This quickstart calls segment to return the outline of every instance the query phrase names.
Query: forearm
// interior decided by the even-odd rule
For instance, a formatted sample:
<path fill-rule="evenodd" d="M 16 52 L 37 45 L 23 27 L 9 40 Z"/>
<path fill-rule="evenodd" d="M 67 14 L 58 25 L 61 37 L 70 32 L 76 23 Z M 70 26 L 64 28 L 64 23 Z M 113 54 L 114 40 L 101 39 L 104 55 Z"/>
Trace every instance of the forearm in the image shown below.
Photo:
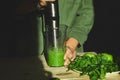
<path fill-rule="evenodd" d="M 82 46 L 87 39 L 89 33 L 93 26 L 94 20 L 94 13 L 93 2 L 94 1 L 90 0 L 85 1 L 87 0 L 82 0 L 81 6 L 82 4 L 81 8 L 80 6 L 76 16 L 75 21 L 73 23 L 72 28 L 68 36 L 68 37 L 72 37 L 76 39 Z"/>

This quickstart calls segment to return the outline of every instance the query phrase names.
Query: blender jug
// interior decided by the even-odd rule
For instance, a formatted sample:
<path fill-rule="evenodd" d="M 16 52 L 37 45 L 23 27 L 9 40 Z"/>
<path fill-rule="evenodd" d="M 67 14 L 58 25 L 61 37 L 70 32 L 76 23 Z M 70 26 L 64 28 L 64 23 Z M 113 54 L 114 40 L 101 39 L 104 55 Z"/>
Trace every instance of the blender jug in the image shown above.
<path fill-rule="evenodd" d="M 57 0 L 53 2 L 48 2 L 47 6 L 45 8 L 45 57 L 48 65 L 51 66 L 63 66 L 64 64 L 64 59 L 63 59 L 65 51 L 64 48 L 64 43 L 66 35 L 66 28 L 64 27 L 59 27 L 59 13 L 58 4 L 58 0 Z"/>

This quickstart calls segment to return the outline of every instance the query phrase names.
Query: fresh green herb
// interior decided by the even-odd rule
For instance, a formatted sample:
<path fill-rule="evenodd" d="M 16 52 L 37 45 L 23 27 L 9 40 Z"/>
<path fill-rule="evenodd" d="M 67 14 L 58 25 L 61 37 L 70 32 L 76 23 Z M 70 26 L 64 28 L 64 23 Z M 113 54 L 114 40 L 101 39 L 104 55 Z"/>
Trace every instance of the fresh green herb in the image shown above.
<path fill-rule="evenodd" d="M 90 79 L 91 80 L 97 80 L 99 79 L 104 80 L 105 78 L 106 73 L 108 72 L 112 73 L 110 72 L 118 71 L 118 67 L 119 68 L 117 64 L 118 63 L 115 63 L 112 55 L 107 53 L 102 53 L 94 54 L 88 53 L 82 56 L 77 56 L 75 60 L 71 61 L 70 65 L 68 67 L 68 71 L 71 70 L 76 70 L 82 72 L 81 75 L 87 75 L 85 74 L 89 75 Z"/>

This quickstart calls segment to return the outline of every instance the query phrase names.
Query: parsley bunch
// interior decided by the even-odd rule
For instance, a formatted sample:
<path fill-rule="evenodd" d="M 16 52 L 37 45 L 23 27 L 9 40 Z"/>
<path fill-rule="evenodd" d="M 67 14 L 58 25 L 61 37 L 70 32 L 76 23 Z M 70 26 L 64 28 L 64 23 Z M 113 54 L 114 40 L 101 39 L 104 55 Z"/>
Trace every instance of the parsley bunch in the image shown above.
<path fill-rule="evenodd" d="M 68 67 L 68 71 L 71 70 L 76 70 L 82 72 L 81 75 L 85 75 L 85 74 L 89 75 L 90 79 L 91 80 L 97 80 L 99 79 L 104 80 L 105 78 L 106 73 L 108 72 L 112 73 L 110 72 L 118 71 L 118 67 L 119 68 L 117 64 L 117 63 L 114 62 L 113 57 L 111 54 L 105 53 L 99 53 L 96 55 L 97 54 L 88 53 L 82 56 L 77 56 L 75 60 L 74 58 L 73 62 L 72 60 L 69 66 Z"/>

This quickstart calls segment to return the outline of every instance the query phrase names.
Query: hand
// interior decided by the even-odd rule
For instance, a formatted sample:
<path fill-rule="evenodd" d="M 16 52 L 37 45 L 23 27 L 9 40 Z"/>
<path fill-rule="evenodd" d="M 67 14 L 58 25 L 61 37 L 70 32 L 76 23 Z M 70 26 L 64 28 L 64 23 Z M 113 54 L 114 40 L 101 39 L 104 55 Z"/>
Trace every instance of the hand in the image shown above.
<path fill-rule="evenodd" d="M 64 57 L 65 63 L 64 61 L 64 66 L 67 67 L 70 63 L 72 61 L 76 58 L 77 52 L 76 54 L 76 50 L 72 51 L 70 48 L 66 47 L 66 51 Z"/>
<path fill-rule="evenodd" d="M 47 5 L 47 2 L 51 2 L 56 0 L 39 0 L 39 5 L 42 6 L 42 7 Z"/>
<path fill-rule="evenodd" d="M 74 38 L 70 38 L 66 41 L 65 45 L 66 47 L 66 51 L 64 57 L 65 63 L 64 61 L 64 66 L 67 67 L 70 63 L 71 61 L 75 59 L 77 54 L 76 49 L 78 45 L 78 41 Z"/>

